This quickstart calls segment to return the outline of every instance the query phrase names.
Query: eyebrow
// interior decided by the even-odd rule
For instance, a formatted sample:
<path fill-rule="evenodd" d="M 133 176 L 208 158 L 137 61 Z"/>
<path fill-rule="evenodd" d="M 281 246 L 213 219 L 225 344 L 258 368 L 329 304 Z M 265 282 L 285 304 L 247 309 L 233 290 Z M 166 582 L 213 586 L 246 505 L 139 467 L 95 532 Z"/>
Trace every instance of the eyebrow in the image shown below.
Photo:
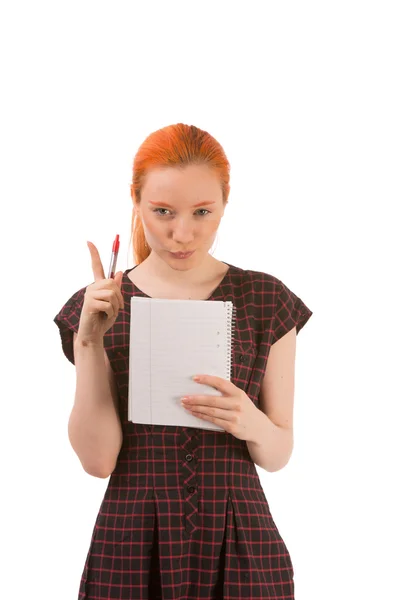
<path fill-rule="evenodd" d="M 149 204 L 155 205 L 159 207 L 172 208 L 174 208 L 172 206 L 167 203 L 163 202 L 155 202 L 149 201 Z M 194 205 L 193 204 L 194 209 L 196 207 L 203 206 L 207 206 L 216 203 L 213 201 L 204 201 L 206 202 L 201 202 Z"/>

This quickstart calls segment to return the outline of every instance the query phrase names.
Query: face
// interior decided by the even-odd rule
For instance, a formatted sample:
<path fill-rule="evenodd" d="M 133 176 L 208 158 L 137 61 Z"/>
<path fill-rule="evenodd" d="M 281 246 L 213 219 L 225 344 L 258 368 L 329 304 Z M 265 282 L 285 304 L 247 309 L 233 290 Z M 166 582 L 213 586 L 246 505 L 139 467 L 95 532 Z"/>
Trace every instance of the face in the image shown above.
<path fill-rule="evenodd" d="M 140 204 L 135 207 L 142 221 L 146 239 L 152 251 L 174 268 L 190 268 L 199 263 L 206 257 L 214 241 L 224 210 L 220 183 L 214 172 L 207 166 L 191 165 L 182 170 L 171 168 L 153 170 L 148 174 L 142 190 Z M 184 258 L 175 257 L 172 253 L 193 251 L 190 257 Z"/>

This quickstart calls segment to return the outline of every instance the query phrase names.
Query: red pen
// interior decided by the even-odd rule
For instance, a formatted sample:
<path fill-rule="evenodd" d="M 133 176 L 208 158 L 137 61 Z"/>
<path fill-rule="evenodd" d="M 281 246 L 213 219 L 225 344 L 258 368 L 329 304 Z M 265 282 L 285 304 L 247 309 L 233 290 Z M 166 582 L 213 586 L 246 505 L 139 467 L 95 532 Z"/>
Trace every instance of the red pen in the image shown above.
<path fill-rule="evenodd" d="M 114 278 L 119 249 L 120 244 L 119 239 L 119 235 L 117 234 L 113 244 L 112 251 L 111 259 L 109 269 L 108 278 Z"/>

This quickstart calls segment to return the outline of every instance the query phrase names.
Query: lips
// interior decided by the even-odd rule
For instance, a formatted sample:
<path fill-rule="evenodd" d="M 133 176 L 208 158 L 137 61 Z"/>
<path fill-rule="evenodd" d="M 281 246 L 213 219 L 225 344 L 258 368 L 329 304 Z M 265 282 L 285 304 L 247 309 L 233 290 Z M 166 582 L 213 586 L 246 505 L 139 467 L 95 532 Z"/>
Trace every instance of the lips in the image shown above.
<path fill-rule="evenodd" d="M 171 252 L 172 256 L 173 256 L 176 258 L 186 258 L 190 257 L 193 253 L 195 251 L 191 251 L 189 252 L 177 252 L 175 253 Z"/>

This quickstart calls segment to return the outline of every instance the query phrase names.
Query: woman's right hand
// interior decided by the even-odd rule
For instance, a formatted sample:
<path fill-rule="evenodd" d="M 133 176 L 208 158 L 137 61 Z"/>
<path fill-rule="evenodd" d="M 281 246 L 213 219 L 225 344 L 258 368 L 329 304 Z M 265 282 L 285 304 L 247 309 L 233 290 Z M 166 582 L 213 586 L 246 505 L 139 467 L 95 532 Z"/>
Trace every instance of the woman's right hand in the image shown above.
<path fill-rule="evenodd" d="M 78 334 L 79 339 L 87 343 L 98 344 L 103 344 L 103 339 L 105 334 L 114 324 L 118 315 L 119 309 L 124 307 L 124 302 L 121 290 L 123 272 L 120 271 L 116 273 L 114 279 L 106 279 L 98 250 L 92 242 L 87 242 L 90 251 L 92 262 L 92 268 L 95 281 L 86 288 L 80 319 Z"/>

